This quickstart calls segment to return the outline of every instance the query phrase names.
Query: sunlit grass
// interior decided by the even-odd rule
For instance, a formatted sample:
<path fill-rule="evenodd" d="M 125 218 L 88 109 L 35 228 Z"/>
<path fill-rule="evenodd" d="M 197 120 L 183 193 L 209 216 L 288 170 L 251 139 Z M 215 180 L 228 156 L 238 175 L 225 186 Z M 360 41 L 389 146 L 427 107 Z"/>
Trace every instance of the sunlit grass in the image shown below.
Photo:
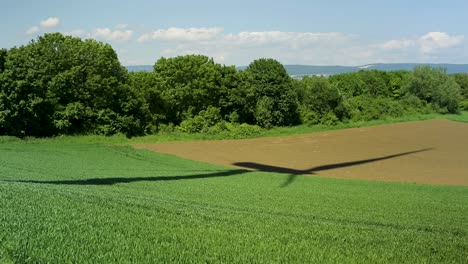
<path fill-rule="evenodd" d="M 309 263 L 378 262 L 411 263 L 437 262 L 464 263 L 468 258 L 468 187 L 420 185 L 330 179 L 318 177 L 298 177 L 286 187 L 282 187 L 289 175 L 246 171 L 190 161 L 167 155 L 121 146 L 109 146 L 94 144 L 66 144 L 56 141 L 0 142 L 0 263 L 107 263 L 216 262 L 243 263 L 256 262 Z"/>

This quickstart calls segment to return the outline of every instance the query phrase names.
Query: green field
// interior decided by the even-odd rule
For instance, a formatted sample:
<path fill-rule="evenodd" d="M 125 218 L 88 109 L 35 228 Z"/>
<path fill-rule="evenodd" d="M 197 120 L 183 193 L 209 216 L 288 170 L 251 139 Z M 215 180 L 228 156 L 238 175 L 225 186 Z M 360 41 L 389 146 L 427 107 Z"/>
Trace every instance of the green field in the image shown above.
<path fill-rule="evenodd" d="M 343 180 L 314 177 L 299 177 L 286 187 L 281 187 L 289 175 L 246 171 L 200 163 L 129 147 L 66 143 L 56 140 L 52 141 L 0 142 L 0 263 L 118 263 L 207 262 L 284 262 L 327 262 L 460 263 L 468 263 L 468 187 L 423 185 Z"/>

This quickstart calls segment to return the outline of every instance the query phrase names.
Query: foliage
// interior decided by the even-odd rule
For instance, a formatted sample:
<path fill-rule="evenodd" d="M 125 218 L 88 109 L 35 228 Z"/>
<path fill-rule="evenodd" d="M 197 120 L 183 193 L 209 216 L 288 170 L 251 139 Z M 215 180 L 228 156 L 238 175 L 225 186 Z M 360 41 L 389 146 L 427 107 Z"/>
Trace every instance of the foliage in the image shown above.
<path fill-rule="evenodd" d="M 273 59 L 259 59 L 252 62 L 245 71 L 250 76 L 251 86 L 256 103 L 254 109 L 254 116 L 257 124 L 264 127 L 283 126 L 297 124 L 299 119 L 297 107 L 296 96 L 291 79 L 282 64 Z"/>
<path fill-rule="evenodd" d="M 182 121 L 178 129 L 183 132 L 191 133 L 195 133 L 200 132 L 204 133 L 208 131 L 208 129 L 214 126 L 222 120 L 219 108 L 209 106 L 206 110 L 199 111 L 199 114 L 194 117 Z"/>
<path fill-rule="evenodd" d="M 411 72 L 407 71 L 399 70 L 401 71 L 395 71 L 389 72 L 387 73 L 389 77 L 389 84 L 388 82 L 389 89 L 388 89 L 393 99 L 398 99 L 404 96 L 404 86 L 405 80 L 407 80 L 411 74 Z"/>
<path fill-rule="evenodd" d="M 460 87 L 452 76 L 447 75 L 444 69 L 440 68 L 432 68 L 428 66 L 420 66 L 415 68 L 413 73 L 408 80 L 405 87 L 406 93 L 412 94 L 425 101 L 433 105 L 436 110 L 443 112 L 456 113 L 458 110 L 458 103 L 460 95 Z"/>
<path fill-rule="evenodd" d="M 160 93 L 165 106 L 164 113 L 167 121 L 172 122 L 177 125 L 185 119 L 192 117 L 204 109 L 209 106 L 218 106 L 221 94 L 222 70 L 221 65 L 214 63 L 213 59 L 200 55 L 187 55 L 173 58 L 162 58 L 158 60 L 154 66 L 154 71 L 160 80 Z"/>
<path fill-rule="evenodd" d="M 110 45 L 91 40 L 83 41 L 79 38 L 65 37 L 59 33 L 43 35 L 25 46 L 11 49 L 7 54 L 3 76 L 3 83 L 0 93 L 0 134 L 5 134 L 19 136 L 49 136 L 59 134 L 73 134 L 92 133 L 113 134 L 119 132 L 135 135 L 143 132 L 143 124 L 146 123 L 143 102 L 130 88 L 127 83 L 127 72 L 120 64 L 114 51 Z"/>
<path fill-rule="evenodd" d="M 468 98 L 468 74 L 466 73 L 458 73 L 460 74 L 455 74 L 452 76 L 456 79 L 455 80 L 460 87 L 461 95 L 463 98 L 463 99 L 467 100 Z"/>
<path fill-rule="evenodd" d="M 0 74 L 4 71 L 5 67 L 6 57 L 7 57 L 8 51 L 5 49 L 0 49 Z"/>
<path fill-rule="evenodd" d="M 392 99 L 383 97 L 373 98 L 367 95 L 362 95 L 347 100 L 350 117 L 355 121 L 367 121 L 380 119 L 386 117 L 399 117 L 403 116 L 404 112 L 404 107 L 400 101 L 396 101 Z"/>
<path fill-rule="evenodd" d="M 461 101 L 459 105 L 459 106 L 461 110 L 468 111 L 468 100 L 463 100 L 465 101 Z"/>
<path fill-rule="evenodd" d="M 444 70 L 431 68 L 427 66 L 416 68 L 414 72 L 404 71 L 387 72 L 374 70 L 362 70 L 357 72 L 334 75 L 328 78 L 306 77 L 301 80 L 293 80 L 279 61 L 264 58 L 255 60 L 243 71 L 238 71 L 235 67 L 217 64 L 211 58 L 201 55 L 190 55 L 159 59 L 154 63 L 154 72 L 133 72 L 129 74 L 122 66 L 111 46 L 91 39 L 84 40 L 55 33 L 44 35 L 24 46 L 0 50 L 0 135 L 48 137 L 47 136 L 97 134 L 107 135 L 122 134 L 129 136 L 159 133 L 163 131 L 212 134 L 229 133 L 231 125 L 238 124 L 254 125 L 270 129 L 274 127 L 302 124 L 313 125 L 332 125 L 352 119 L 357 121 L 399 117 L 405 115 L 438 113 L 456 113 L 459 109 L 466 109 L 465 103 L 458 104 L 460 100 L 468 100 L 468 74 L 447 75 Z"/>
<path fill-rule="evenodd" d="M 355 72 L 357 78 L 361 79 L 364 85 L 362 89 L 363 90 L 363 94 L 367 94 L 373 97 L 388 97 L 392 95 L 392 91 L 389 84 L 389 75 L 386 71 L 368 70 L 362 70 L 356 73 Z"/>
<path fill-rule="evenodd" d="M 233 139 L 240 139 L 258 137 L 263 132 L 262 128 L 256 125 L 251 125 L 244 123 L 243 124 L 237 125 L 235 124 L 230 127 L 228 127 L 229 131 L 228 138 Z"/>
<path fill-rule="evenodd" d="M 321 124 L 333 124 L 348 117 L 347 110 L 343 111 L 345 107 L 341 96 L 335 86 L 331 86 L 327 78 L 319 77 L 306 77 L 297 85 L 297 89 L 300 106 L 301 122 L 310 125 Z"/>
<path fill-rule="evenodd" d="M 350 98 L 361 95 L 365 93 L 364 89 L 365 85 L 363 81 L 359 78 L 357 73 L 346 73 L 344 74 L 334 75 L 329 78 L 330 84 L 337 89 L 340 95 L 345 99 Z"/>
<path fill-rule="evenodd" d="M 146 130 L 150 133 L 154 133 L 158 131 L 160 126 L 166 121 L 166 117 L 165 113 L 166 103 L 161 94 L 161 90 L 160 86 L 162 81 L 155 73 L 151 72 L 130 72 L 129 75 L 129 84 L 134 92 L 140 96 L 144 101 L 144 108 L 147 109 L 149 115 L 148 120 L 146 126 Z"/>

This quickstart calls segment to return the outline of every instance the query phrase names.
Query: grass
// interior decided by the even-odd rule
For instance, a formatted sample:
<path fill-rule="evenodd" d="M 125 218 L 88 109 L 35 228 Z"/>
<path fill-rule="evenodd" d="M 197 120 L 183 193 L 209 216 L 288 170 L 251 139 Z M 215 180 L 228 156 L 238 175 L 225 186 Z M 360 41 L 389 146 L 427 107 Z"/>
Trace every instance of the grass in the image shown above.
<path fill-rule="evenodd" d="M 468 187 L 423 185 L 343 180 L 314 177 L 299 177 L 287 187 L 281 187 L 289 175 L 245 171 L 185 160 L 176 157 L 128 147 L 69 143 L 54 141 L 16 141 L 12 139 L 0 144 L 0 263 L 111 263 L 212 262 L 247 263 L 252 262 L 276 263 L 332 262 L 455 263 L 466 263 L 468 259 Z"/>

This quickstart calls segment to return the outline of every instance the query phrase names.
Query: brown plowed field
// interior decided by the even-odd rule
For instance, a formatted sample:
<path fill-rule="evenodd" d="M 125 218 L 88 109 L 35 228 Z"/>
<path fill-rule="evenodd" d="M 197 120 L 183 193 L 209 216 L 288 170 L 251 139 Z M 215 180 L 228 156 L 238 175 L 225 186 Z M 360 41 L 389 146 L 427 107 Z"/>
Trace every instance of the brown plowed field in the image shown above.
<path fill-rule="evenodd" d="M 262 171 L 278 172 L 292 174 L 307 174 L 338 178 L 421 183 L 456 185 L 468 185 L 468 124 L 444 120 L 425 121 L 402 123 L 370 127 L 349 129 L 286 137 L 275 137 L 255 139 L 164 143 L 135 145 L 139 148 L 144 148 L 181 157 L 210 163 Z"/>

